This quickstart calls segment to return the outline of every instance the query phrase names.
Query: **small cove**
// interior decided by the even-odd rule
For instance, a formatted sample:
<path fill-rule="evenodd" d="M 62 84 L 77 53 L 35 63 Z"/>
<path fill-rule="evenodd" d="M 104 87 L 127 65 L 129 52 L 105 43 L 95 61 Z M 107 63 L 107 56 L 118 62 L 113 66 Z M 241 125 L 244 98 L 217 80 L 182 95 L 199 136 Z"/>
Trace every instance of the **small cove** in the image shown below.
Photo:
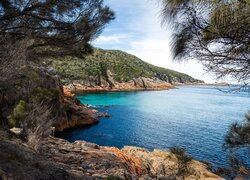
<path fill-rule="evenodd" d="M 213 86 L 181 86 L 177 89 L 173 89 L 164 91 L 146 91 L 124 92 L 108 92 L 90 93 L 76 96 L 83 104 L 90 104 L 96 109 L 100 111 L 109 113 L 111 118 L 102 118 L 100 122 L 93 126 L 66 131 L 58 134 L 58 136 L 72 142 L 79 140 L 84 140 L 96 143 L 105 146 L 113 146 L 121 148 L 125 145 L 143 147 L 151 150 L 156 149 L 167 149 L 173 146 L 179 146 L 185 148 L 195 159 L 207 161 L 211 163 L 215 166 L 226 166 L 228 163 L 227 158 L 227 154 L 222 148 L 224 137 L 230 124 L 237 121 L 244 121 L 244 115 L 250 108 L 250 95 L 248 92 L 230 93 L 223 93 Z M 243 150 L 238 153 L 249 163 L 249 152 Z M 223 89 L 227 87 L 219 87 Z"/>

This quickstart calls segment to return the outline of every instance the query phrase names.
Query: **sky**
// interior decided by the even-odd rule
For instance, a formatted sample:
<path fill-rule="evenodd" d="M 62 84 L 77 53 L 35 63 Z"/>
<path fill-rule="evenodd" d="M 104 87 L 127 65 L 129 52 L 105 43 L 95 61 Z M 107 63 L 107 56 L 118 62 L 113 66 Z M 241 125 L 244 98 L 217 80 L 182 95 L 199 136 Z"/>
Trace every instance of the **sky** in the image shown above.
<path fill-rule="evenodd" d="M 105 0 L 105 4 L 109 6 L 115 13 L 116 19 L 112 21 L 109 25 L 107 25 L 102 34 L 95 40 L 91 43 L 96 47 L 104 49 L 112 49 L 121 50 L 132 54 L 149 63 L 162 67 L 171 69 L 185 73 L 195 78 L 203 80 L 206 82 L 215 82 L 214 76 L 211 75 L 205 72 L 201 64 L 194 60 L 183 61 L 182 63 L 174 62 L 171 53 L 171 35 L 174 30 L 173 30 L 170 25 L 161 26 L 160 8 L 160 4 L 153 0 Z"/>

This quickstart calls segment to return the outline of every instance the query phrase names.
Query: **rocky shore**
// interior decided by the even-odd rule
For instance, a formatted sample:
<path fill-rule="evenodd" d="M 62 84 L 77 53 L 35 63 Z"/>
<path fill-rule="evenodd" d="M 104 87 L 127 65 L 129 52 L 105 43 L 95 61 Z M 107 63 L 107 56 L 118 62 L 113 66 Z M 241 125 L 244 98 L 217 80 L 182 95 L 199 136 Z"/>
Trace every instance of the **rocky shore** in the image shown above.
<path fill-rule="evenodd" d="M 176 88 L 176 86 L 193 86 L 191 85 L 198 86 L 229 86 L 229 84 L 225 82 L 221 83 L 214 83 L 196 82 L 190 83 L 192 82 L 178 83 L 176 82 L 172 84 L 165 81 L 162 81 L 158 79 L 142 78 L 137 78 L 139 79 L 135 79 L 131 80 L 133 81 L 120 83 L 116 82 L 111 86 L 107 84 L 96 85 L 92 85 L 86 84 L 82 82 L 75 82 L 65 85 L 64 86 L 65 91 L 66 91 L 72 94 L 81 94 L 85 93 L 89 91 L 137 91 L 148 90 L 146 91 L 153 90 L 167 90 Z"/>
<path fill-rule="evenodd" d="M 149 179 L 169 179 L 169 177 L 177 171 L 177 165 L 175 155 L 169 152 L 160 150 L 155 150 L 151 152 L 145 149 L 136 147 L 131 147 L 127 146 L 122 149 L 118 149 L 113 147 L 104 147 L 83 141 L 78 141 L 71 143 L 61 139 L 50 137 L 45 140 L 37 151 L 30 148 L 14 134 L 6 131 L 0 130 L 0 177 L 5 180 L 10 179 L 51 179 L 55 180 L 82 179 L 132 179 Z M 223 179 L 207 170 L 206 165 L 196 161 L 192 161 L 190 168 L 194 169 L 193 173 L 185 178 L 187 180 L 193 180 L 197 179 L 208 180 L 221 180 Z"/>
<path fill-rule="evenodd" d="M 142 78 L 139 80 L 137 80 L 133 83 L 121 83 L 117 84 L 111 88 L 107 86 L 97 86 L 93 87 L 85 86 L 81 84 L 76 84 L 76 83 L 68 85 L 63 87 L 63 94 L 64 94 L 62 102 L 67 108 L 67 118 L 63 118 L 55 122 L 53 126 L 54 126 L 56 131 L 61 131 L 79 126 L 87 126 L 98 123 L 101 117 L 106 116 L 104 117 L 108 117 L 111 115 L 107 114 L 98 112 L 97 110 L 91 109 L 86 105 L 83 104 L 78 100 L 74 98 L 75 94 L 80 94 L 85 93 L 88 91 L 128 91 L 151 90 L 167 90 L 171 88 L 175 88 L 174 86 L 168 83 L 158 81 L 154 82 L 150 79 Z M 136 86 L 134 85 L 136 81 Z"/>
<path fill-rule="evenodd" d="M 132 80 L 128 82 L 118 83 L 120 82 L 111 81 L 108 83 L 105 81 L 101 81 L 103 82 L 99 85 L 93 84 L 86 84 L 86 82 L 82 82 L 78 81 L 68 84 L 64 86 L 64 89 L 69 92 L 79 94 L 83 93 L 87 91 L 129 91 L 148 90 L 166 90 L 175 88 L 175 86 L 165 81 L 159 80 L 160 79 L 155 79 L 140 77 L 142 78 L 137 78 Z"/>
<path fill-rule="evenodd" d="M 13 179 L 23 179 L 27 180 L 40 179 L 66 180 L 81 179 L 142 179 L 170 179 L 168 178 L 177 172 L 177 163 L 175 155 L 166 151 L 156 150 L 151 152 L 145 149 L 134 147 L 126 147 L 119 149 L 112 147 L 104 147 L 91 143 L 83 141 L 78 141 L 71 143 L 65 140 L 52 137 L 44 138 L 37 148 L 30 146 L 22 135 L 19 135 L 9 131 L 10 130 L 0 128 L 0 179 L 6 180 Z M 26 90 L 23 84 L 23 90 L 27 95 L 27 102 L 33 92 L 37 89 L 43 96 L 55 91 L 57 93 L 50 98 L 57 100 L 57 113 L 51 115 L 57 115 L 53 126 L 55 131 L 61 131 L 78 126 L 84 126 L 93 124 L 99 122 L 98 112 L 87 107 L 74 98 L 74 94 L 68 88 L 63 89 L 59 80 L 51 77 L 42 69 L 38 69 L 32 73 L 39 77 L 39 81 L 34 81 L 33 89 Z M 205 165 L 196 161 L 192 161 L 192 167 L 194 170 L 192 174 L 187 176 L 186 179 L 193 179 L 216 180 L 221 178 L 207 170 Z M 143 88 L 148 90 L 156 88 L 174 88 L 171 84 L 164 83 L 162 86 L 159 80 L 156 87 L 154 80 L 144 79 L 136 81 L 136 86 L 131 81 L 131 89 L 135 87 L 141 90 Z M 6 102 L 10 102 L 12 95 L 12 88 L 10 88 L 2 104 L 6 105 Z M 121 89 L 128 86 L 120 85 L 116 88 Z M 29 71 L 25 70 L 24 74 Z"/>
<path fill-rule="evenodd" d="M 69 106 L 70 115 L 67 119 L 63 119 L 55 124 L 56 131 L 61 131 L 79 126 L 85 126 L 94 124 L 99 122 L 99 119 L 104 116 L 110 116 L 107 114 L 103 114 L 93 109 L 89 109 L 86 105 L 81 104 L 77 99 L 73 98 L 76 94 L 83 94 L 89 91 L 131 91 L 154 90 L 166 90 L 176 88 L 176 86 L 190 85 L 209 86 L 227 86 L 227 83 L 203 83 L 199 82 L 193 83 L 179 83 L 171 84 L 164 81 L 159 80 L 153 80 L 149 78 L 139 78 L 137 79 L 133 79 L 133 81 L 126 83 L 114 83 L 112 87 L 107 84 L 103 83 L 102 85 L 98 86 L 99 85 L 91 86 L 89 85 L 87 86 L 78 82 L 73 83 L 65 86 L 63 86 L 64 96 L 64 103 Z"/>
<path fill-rule="evenodd" d="M 74 94 L 66 89 L 64 89 L 63 92 L 64 93 L 63 104 L 68 107 L 67 108 L 66 115 L 67 113 L 67 118 L 63 118 L 55 122 L 53 125 L 56 131 L 61 131 L 79 126 L 87 126 L 98 123 L 100 118 L 103 116 L 105 116 L 105 114 L 100 114 L 97 110 L 91 109 L 90 109 L 85 105 L 84 105 L 78 100 L 73 97 L 75 95 Z"/>
<path fill-rule="evenodd" d="M 71 143 L 64 140 L 52 137 L 48 137 L 44 142 L 39 150 L 39 156 L 43 157 L 45 162 L 49 159 L 55 164 L 51 170 L 59 173 L 58 177 L 53 177 L 56 179 L 63 176 L 67 179 L 106 179 L 110 178 L 129 179 L 170 179 L 178 170 L 177 160 L 174 154 L 167 151 L 159 150 L 149 151 L 143 148 L 126 146 L 122 149 L 120 149 L 113 147 L 105 147 L 84 141 L 78 141 Z M 92 119 L 93 114 L 98 112 L 89 109 L 85 106 L 74 101 L 73 94 L 65 87 L 64 92 L 67 103 L 71 102 L 72 107 L 78 112 L 85 112 L 80 115 L 76 116 L 71 120 L 57 125 L 56 130 L 62 130 L 82 125 L 89 125 L 99 122 L 96 118 Z M 197 179 L 208 180 L 217 180 L 224 179 L 207 170 L 208 167 L 204 164 L 197 161 L 193 160 L 190 167 L 193 169 L 193 173 L 185 177 L 186 180 L 193 180 Z M 26 175 L 30 177 L 30 174 L 23 174 L 24 178 Z M 42 176 L 47 176 L 47 174 L 43 174 L 39 172 Z M 31 176 L 37 177 L 36 173 Z M 42 162 L 35 162 L 39 164 Z M 58 167 L 60 171 L 57 170 Z"/>

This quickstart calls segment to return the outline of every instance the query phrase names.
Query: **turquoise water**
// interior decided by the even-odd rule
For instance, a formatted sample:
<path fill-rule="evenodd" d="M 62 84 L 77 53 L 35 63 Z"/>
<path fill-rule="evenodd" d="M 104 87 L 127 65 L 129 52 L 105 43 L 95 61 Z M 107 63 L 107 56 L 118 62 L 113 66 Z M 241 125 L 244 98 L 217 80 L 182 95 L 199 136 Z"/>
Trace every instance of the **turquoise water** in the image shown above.
<path fill-rule="evenodd" d="M 80 128 L 57 135 L 70 141 L 81 140 L 91 141 L 100 145 L 122 147 L 126 145 L 143 147 L 151 150 L 155 148 L 163 149 L 167 149 L 173 146 L 180 146 L 186 149 L 188 153 L 198 160 L 204 160 L 209 162 L 216 166 L 223 166 L 227 165 L 227 154 L 222 147 L 224 137 L 230 124 L 236 121 L 243 121 L 245 112 L 250 109 L 250 94 L 246 92 L 234 93 L 224 93 L 220 91 L 215 87 L 207 86 L 182 86 L 177 89 L 162 91 L 148 91 L 126 92 L 106 92 L 94 94 L 87 94 L 78 96 L 82 103 L 98 106 L 98 110 L 107 112 L 112 116 L 109 118 L 104 118 L 96 125 L 85 128 Z M 249 160 L 249 154 L 245 151 L 240 152 L 242 157 Z M 99 107 L 101 106 L 110 106 L 108 107 Z"/>

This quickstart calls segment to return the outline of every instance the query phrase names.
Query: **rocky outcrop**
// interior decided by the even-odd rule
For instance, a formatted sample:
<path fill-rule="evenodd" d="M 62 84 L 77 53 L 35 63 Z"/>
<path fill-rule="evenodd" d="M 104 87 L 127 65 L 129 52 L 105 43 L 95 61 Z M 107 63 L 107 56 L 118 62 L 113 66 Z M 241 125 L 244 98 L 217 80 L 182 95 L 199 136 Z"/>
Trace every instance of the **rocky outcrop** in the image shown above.
<path fill-rule="evenodd" d="M 81 102 L 73 97 L 67 96 L 66 97 L 67 93 L 69 95 L 73 95 L 67 92 L 65 95 L 63 102 L 67 107 L 66 110 L 67 117 L 65 118 L 60 119 L 60 120 L 55 122 L 53 126 L 54 126 L 56 131 L 61 131 L 79 126 L 86 126 L 94 124 L 99 122 L 100 117 L 97 110 L 90 109 L 86 106 L 80 103 Z"/>
<path fill-rule="evenodd" d="M 73 128 L 79 126 L 87 126 L 92 125 L 99 122 L 99 118 L 93 116 L 97 113 L 96 112 L 95 110 L 90 110 L 85 107 L 83 107 L 79 110 L 80 109 L 76 109 L 70 108 L 66 111 L 70 114 L 68 119 L 64 119 L 59 122 L 58 122 L 54 124 L 56 132 L 57 131 L 64 131 L 62 130 Z"/>
<path fill-rule="evenodd" d="M 0 123 L 6 126 L 8 125 L 8 118 L 17 104 L 22 101 L 29 105 L 29 107 L 32 107 L 41 102 L 50 108 L 51 108 L 49 119 L 53 119 L 53 125 L 57 131 L 61 131 L 65 129 L 72 128 L 81 125 L 90 125 L 98 122 L 99 120 L 96 114 L 97 111 L 89 109 L 79 101 L 73 97 L 74 95 L 69 91 L 65 91 L 59 78 L 53 70 L 47 67 L 41 66 L 30 65 L 28 66 L 23 66 L 21 70 L 17 72 L 15 76 L 9 78 L 9 80 L 5 82 L 0 81 Z M 26 108 L 24 115 L 31 111 L 31 108 Z M 17 122 L 15 126 L 21 126 Z M 49 121 L 46 119 L 43 121 Z"/>
<path fill-rule="evenodd" d="M 114 177 L 122 179 L 149 179 L 168 179 L 169 174 L 176 172 L 176 159 L 174 155 L 166 151 L 156 150 L 151 152 L 141 148 L 133 147 L 125 147 L 121 150 L 113 147 L 104 147 L 83 141 L 77 141 L 73 143 L 70 143 L 64 140 L 51 137 L 45 140 L 37 151 L 35 151 L 29 148 L 26 143 L 19 139 L 14 135 L 0 129 L 0 179 L 27 179 L 89 179 L 105 179 L 109 177 Z M 222 178 L 208 171 L 205 165 L 196 161 L 192 161 L 192 166 L 195 170 L 194 173 L 186 178 L 192 180 L 198 179 L 207 180 L 221 180 Z"/>
<path fill-rule="evenodd" d="M 122 82 L 122 83 L 115 81 L 112 79 L 108 81 L 102 80 L 101 83 L 93 84 L 93 82 L 91 83 L 86 83 L 86 81 L 75 81 L 72 83 L 65 86 L 64 87 L 66 90 L 72 93 L 80 93 L 83 91 L 90 91 L 94 90 L 99 91 L 103 90 L 106 91 L 124 91 L 143 90 L 165 90 L 170 89 L 175 87 L 171 84 L 165 81 L 160 80 L 156 78 L 153 79 L 149 78 L 141 77 L 139 78 L 135 78 L 128 82 Z"/>
<path fill-rule="evenodd" d="M 143 148 L 133 147 L 129 146 L 125 146 L 121 151 L 125 152 L 135 158 L 139 159 L 141 162 L 142 167 L 141 171 L 143 172 L 145 179 L 149 177 L 153 177 L 158 179 L 162 178 L 163 179 L 167 179 L 177 173 L 178 168 L 177 165 L 177 159 L 175 155 L 167 151 L 160 150 L 156 149 L 152 151 L 149 151 Z M 203 164 L 197 161 L 193 160 L 190 166 L 190 170 L 192 167 L 193 171 L 193 172 L 184 179 L 189 180 L 201 179 L 205 180 L 212 180 L 223 179 L 212 173 L 208 171 L 206 165 Z"/>

